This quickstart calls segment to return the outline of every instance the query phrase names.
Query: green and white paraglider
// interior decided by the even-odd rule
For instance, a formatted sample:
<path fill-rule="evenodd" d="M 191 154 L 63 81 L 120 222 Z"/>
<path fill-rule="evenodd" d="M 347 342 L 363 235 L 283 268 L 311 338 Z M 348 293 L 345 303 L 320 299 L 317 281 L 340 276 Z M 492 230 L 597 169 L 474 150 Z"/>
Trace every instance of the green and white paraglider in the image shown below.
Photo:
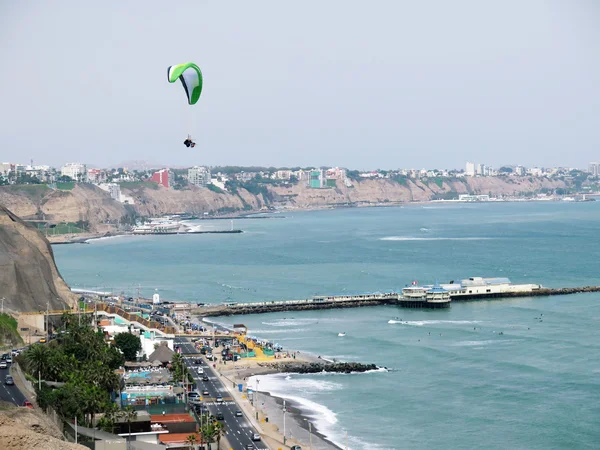
<path fill-rule="evenodd" d="M 180 79 L 185 91 L 189 105 L 195 105 L 198 101 L 202 92 L 203 80 L 202 74 L 200 68 L 195 64 L 190 62 L 190 63 L 181 64 L 170 66 L 168 69 L 168 82 L 173 83 Z M 188 137 L 184 142 L 187 148 L 196 146 L 189 134 Z"/>

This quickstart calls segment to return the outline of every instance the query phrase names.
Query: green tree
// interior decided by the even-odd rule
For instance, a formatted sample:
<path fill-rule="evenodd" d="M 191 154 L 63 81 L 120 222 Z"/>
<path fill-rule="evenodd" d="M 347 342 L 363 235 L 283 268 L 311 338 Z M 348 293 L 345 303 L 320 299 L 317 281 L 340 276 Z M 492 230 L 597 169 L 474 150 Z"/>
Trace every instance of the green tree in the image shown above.
<path fill-rule="evenodd" d="M 129 433 L 128 442 L 128 448 L 131 438 L 131 424 L 135 419 L 137 416 L 137 411 L 133 409 L 132 405 L 128 405 L 122 410 L 121 415 L 126 421 L 128 425 L 128 435 Z"/>
<path fill-rule="evenodd" d="M 217 443 L 217 449 L 221 448 L 220 447 L 220 441 L 224 434 L 224 425 L 220 422 L 216 422 L 214 425 L 213 439 L 215 439 Z"/>
<path fill-rule="evenodd" d="M 190 450 L 193 450 L 193 448 L 197 441 L 197 438 L 195 434 L 192 434 L 187 437 L 185 443 L 189 446 Z"/>
<path fill-rule="evenodd" d="M 133 361 L 137 359 L 137 354 L 141 349 L 141 342 L 139 336 L 134 335 L 130 333 L 120 333 L 115 336 L 115 346 L 120 349 L 123 353 L 125 360 L 129 361 Z"/>
<path fill-rule="evenodd" d="M 28 372 L 34 376 L 39 376 L 43 379 L 47 374 L 49 359 L 49 354 L 48 347 L 40 344 L 33 344 L 25 353 L 24 357 L 27 367 Z"/>

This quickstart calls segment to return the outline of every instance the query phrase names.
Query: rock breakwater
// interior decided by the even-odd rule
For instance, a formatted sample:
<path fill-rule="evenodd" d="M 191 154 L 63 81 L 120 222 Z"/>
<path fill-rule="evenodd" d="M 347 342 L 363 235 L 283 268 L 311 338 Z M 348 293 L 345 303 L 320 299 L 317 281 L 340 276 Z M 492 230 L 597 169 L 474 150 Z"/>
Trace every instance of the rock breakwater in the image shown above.
<path fill-rule="evenodd" d="M 268 363 L 260 364 L 260 366 L 268 368 L 281 373 L 298 373 L 303 374 L 327 372 L 338 373 L 360 373 L 379 369 L 379 367 L 374 364 L 367 364 L 352 362 L 331 362 L 323 360 L 323 362 L 313 362 L 309 363 L 305 362 Z"/>

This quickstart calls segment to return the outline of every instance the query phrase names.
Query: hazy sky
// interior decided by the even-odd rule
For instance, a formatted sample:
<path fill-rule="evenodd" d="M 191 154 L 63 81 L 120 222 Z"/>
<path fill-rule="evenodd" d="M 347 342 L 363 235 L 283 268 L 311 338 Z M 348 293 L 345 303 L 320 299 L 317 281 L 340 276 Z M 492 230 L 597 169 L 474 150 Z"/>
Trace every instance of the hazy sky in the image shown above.
<path fill-rule="evenodd" d="M 300 1 L 106 1 L 0 1 L 0 161 L 59 165 L 73 160 L 107 166 L 127 160 L 147 160 L 169 165 L 336 165 L 359 169 L 413 167 L 463 168 L 466 159 L 499 167 L 503 164 L 587 166 L 588 161 L 600 160 L 600 2 L 595 0 L 405 1 L 304 0 Z M 182 85 L 167 83 L 167 66 L 188 61 L 196 62 L 204 72 L 204 91 L 196 106 L 187 106 Z M 194 150 L 182 145 L 189 128 L 198 142 Z"/>

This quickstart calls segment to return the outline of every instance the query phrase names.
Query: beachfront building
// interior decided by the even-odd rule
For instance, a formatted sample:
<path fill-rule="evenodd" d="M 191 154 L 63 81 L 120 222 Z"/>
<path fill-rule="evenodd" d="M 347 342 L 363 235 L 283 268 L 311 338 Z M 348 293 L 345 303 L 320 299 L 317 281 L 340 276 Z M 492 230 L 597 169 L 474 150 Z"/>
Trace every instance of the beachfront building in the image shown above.
<path fill-rule="evenodd" d="M 166 188 L 170 187 L 174 177 L 173 173 L 168 169 L 162 169 L 158 171 L 153 173 L 150 179 L 150 181 L 154 182 Z"/>
<path fill-rule="evenodd" d="M 312 170 L 310 173 L 309 183 L 309 187 L 312 188 L 320 188 L 324 187 L 325 181 L 325 174 L 323 170 Z"/>
<path fill-rule="evenodd" d="M 475 176 L 475 163 L 469 162 L 466 163 L 465 171 L 465 175 L 468 176 Z"/>
<path fill-rule="evenodd" d="M 596 177 L 600 176 L 600 162 L 590 162 L 588 166 L 588 171 L 591 175 Z"/>
<path fill-rule="evenodd" d="M 211 181 L 211 174 L 210 170 L 206 167 L 200 166 L 194 166 L 188 170 L 188 182 L 196 186 L 202 187 L 206 187 Z"/>
<path fill-rule="evenodd" d="M 87 182 L 87 168 L 85 164 L 77 163 L 68 163 L 61 167 L 61 176 L 68 176 L 73 180 L 79 182 Z"/>

